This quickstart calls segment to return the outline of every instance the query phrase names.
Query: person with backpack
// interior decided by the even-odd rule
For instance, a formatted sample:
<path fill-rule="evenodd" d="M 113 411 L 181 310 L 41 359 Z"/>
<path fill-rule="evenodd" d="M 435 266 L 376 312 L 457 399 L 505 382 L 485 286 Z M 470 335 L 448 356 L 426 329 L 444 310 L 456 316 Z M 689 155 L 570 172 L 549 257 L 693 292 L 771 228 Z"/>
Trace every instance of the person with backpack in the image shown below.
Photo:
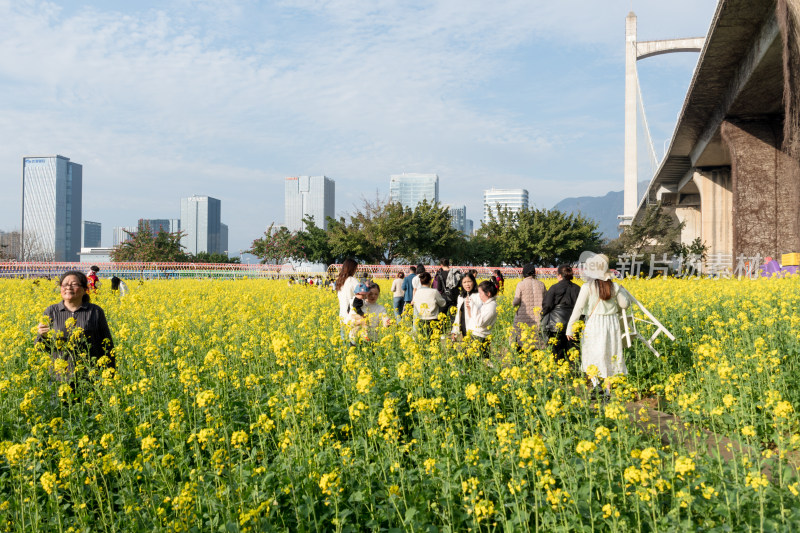
<path fill-rule="evenodd" d="M 556 361 L 565 360 L 569 350 L 575 346 L 574 342 L 567 339 L 566 334 L 566 326 L 574 308 L 580 292 L 580 287 L 572 281 L 573 277 L 573 268 L 568 265 L 560 265 L 557 271 L 558 282 L 549 288 L 545 296 L 542 305 L 542 328 L 549 339 Z"/>

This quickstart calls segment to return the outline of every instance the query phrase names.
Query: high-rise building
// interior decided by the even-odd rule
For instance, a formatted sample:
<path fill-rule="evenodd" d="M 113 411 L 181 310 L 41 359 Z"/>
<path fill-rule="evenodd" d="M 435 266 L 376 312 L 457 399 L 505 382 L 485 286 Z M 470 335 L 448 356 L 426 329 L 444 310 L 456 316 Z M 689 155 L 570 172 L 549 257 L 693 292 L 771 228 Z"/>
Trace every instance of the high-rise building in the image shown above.
<path fill-rule="evenodd" d="M 449 211 L 451 218 L 451 224 L 453 228 L 457 230 L 466 235 L 470 235 L 467 231 L 466 206 L 462 206 L 460 207 L 450 207 Z"/>
<path fill-rule="evenodd" d="M 113 227 L 112 234 L 112 246 L 117 246 L 131 239 L 138 231 L 138 227 L 134 226 L 129 226 L 127 227 Z"/>
<path fill-rule="evenodd" d="M 171 233 L 174 233 L 180 231 L 181 229 L 180 219 L 179 218 L 177 219 L 169 219 L 169 230 L 167 230 Z"/>
<path fill-rule="evenodd" d="M 497 189 L 494 188 L 484 191 L 484 208 L 483 223 L 489 221 L 489 210 L 491 209 L 492 214 L 496 216 L 499 209 L 507 208 L 512 212 L 524 210 L 528 208 L 528 191 L 525 189 Z"/>
<path fill-rule="evenodd" d="M 142 227 L 145 223 L 149 226 L 150 231 L 153 236 L 155 236 L 162 230 L 168 233 L 171 232 L 171 219 L 139 219 L 138 223 L 138 227 Z"/>
<path fill-rule="evenodd" d="M 390 202 L 399 202 L 405 207 L 413 209 L 425 199 L 430 203 L 434 203 L 439 201 L 439 178 L 437 174 L 412 173 L 405 173 L 397 175 L 390 175 Z"/>
<path fill-rule="evenodd" d="M 101 223 L 97 222 L 85 221 L 82 222 L 82 233 L 81 248 L 99 248 L 101 245 L 101 230 L 102 228 Z"/>
<path fill-rule="evenodd" d="M 228 243 L 229 229 L 227 224 L 221 223 L 220 226 L 220 253 L 224 254 L 229 255 Z"/>
<path fill-rule="evenodd" d="M 220 200 L 207 196 L 194 196 L 181 199 L 181 229 L 186 233 L 181 240 L 185 252 L 195 255 L 200 252 L 217 253 L 224 252 L 220 247 L 221 227 L 221 204 Z"/>
<path fill-rule="evenodd" d="M 327 217 L 335 217 L 335 184 L 334 180 L 325 176 L 299 176 L 285 178 L 285 216 L 284 225 L 291 231 L 302 231 L 306 228 L 303 219 L 308 216 L 312 216 L 316 226 L 323 229 L 327 229 Z"/>
<path fill-rule="evenodd" d="M 69 158 L 58 155 L 42 157 L 23 157 L 22 216 L 22 243 L 24 260 L 60 261 L 77 262 L 81 244 L 82 194 L 82 165 L 70 162 Z"/>
<path fill-rule="evenodd" d="M 0 261 L 11 260 L 9 259 L 19 260 L 21 252 L 21 236 L 20 231 L 16 230 L 11 232 L 7 232 L 0 230 Z"/>
<path fill-rule="evenodd" d="M 466 229 L 465 233 L 469 236 L 473 235 L 474 231 L 474 221 L 471 219 L 467 219 L 465 225 Z"/>

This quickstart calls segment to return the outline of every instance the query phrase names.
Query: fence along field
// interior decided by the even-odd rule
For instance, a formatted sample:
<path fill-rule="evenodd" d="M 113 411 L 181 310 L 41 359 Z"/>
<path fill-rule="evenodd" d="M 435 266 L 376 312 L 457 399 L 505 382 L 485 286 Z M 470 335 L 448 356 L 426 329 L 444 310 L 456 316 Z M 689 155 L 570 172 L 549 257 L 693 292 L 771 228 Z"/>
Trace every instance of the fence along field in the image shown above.
<path fill-rule="evenodd" d="M 274 279 L 283 279 L 298 275 L 335 276 L 341 265 L 309 267 L 296 267 L 290 264 L 275 265 L 263 264 L 230 264 L 125 262 L 127 263 L 95 263 L 100 269 L 101 277 L 117 276 L 128 279 L 206 279 L 210 278 L 229 279 L 253 278 Z M 20 278 L 55 277 L 68 270 L 87 270 L 90 263 L 13 262 L 0 262 L 0 278 Z M 410 265 L 359 265 L 358 274 L 379 279 L 393 277 L 399 272 L 407 273 Z M 521 277 L 521 267 L 488 267 L 454 266 L 465 272 L 470 269 L 476 269 L 481 276 L 489 276 L 496 270 L 500 270 L 505 277 Z M 556 278 L 556 268 L 541 268 L 536 270 L 542 278 Z M 439 266 L 429 266 L 433 273 Z"/>
<path fill-rule="evenodd" d="M 50 355 L 35 349 L 33 330 L 44 307 L 58 300 L 53 281 L 0 280 L 0 319 L 4 325 L 0 358 L 0 530 L 19 531 L 249 530 L 262 531 L 399 529 L 451 531 L 504 529 L 518 531 L 787 530 L 800 522 L 798 477 L 790 461 L 798 447 L 800 286 L 797 276 L 783 279 L 733 280 L 628 279 L 622 283 L 677 337 L 675 343 L 657 338 L 658 358 L 638 342 L 626 354 L 630 376 L 615 379 L 613 400 L 605 405 L 590 401 L 583 377 L 537 350 L 509 351 L 506 342 L 514 312 L 510 304 L 516 280 L 508 280 L 493 337 L 493 364 L 489 367 L 462 346 L 417 340 L 405 325 L 381 329 L 379 341 L 350 348 L 340 341 L 335 293 L 279 280 L 179 280 L 135 282 L 124 299 L 103 290 L 92 299 L 105 309 L 117 347 L 118 374 L 96 369 L 76 398 L 50 379 Z M 729 461 L 688 448 L 679 441 L 669 446 L 630 418 L 625 405 L 643 397 L 697 428 L 706 428 L 743 444 Z M 390 310 L 389 280 L 380 280 L 383 304 Z"/>

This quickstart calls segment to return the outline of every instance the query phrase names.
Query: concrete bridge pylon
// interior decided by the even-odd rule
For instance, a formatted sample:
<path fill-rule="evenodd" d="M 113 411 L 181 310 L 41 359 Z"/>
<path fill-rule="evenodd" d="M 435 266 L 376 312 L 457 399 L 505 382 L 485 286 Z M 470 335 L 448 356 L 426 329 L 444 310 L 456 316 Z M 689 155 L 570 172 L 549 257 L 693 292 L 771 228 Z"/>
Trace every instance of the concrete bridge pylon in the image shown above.
<path fill-rule="evenodd" d="M 637 101 L 639 84 L 636 61 L 661 54 L 681 52 L 700 52 L 705 42 L 705 38 L 689 38 L 651 41 L 637 41 L 637 16 L 631 11 L 626 18 L 626 34 L 625 45 L 626 49 L 625 98 L 624 159 L 624 192 L 623 213 L 620 217 L 620 227 L 630 225 L 636 212 L 639 200 L 637 191 L 638 177 L 637 136 Z"/>

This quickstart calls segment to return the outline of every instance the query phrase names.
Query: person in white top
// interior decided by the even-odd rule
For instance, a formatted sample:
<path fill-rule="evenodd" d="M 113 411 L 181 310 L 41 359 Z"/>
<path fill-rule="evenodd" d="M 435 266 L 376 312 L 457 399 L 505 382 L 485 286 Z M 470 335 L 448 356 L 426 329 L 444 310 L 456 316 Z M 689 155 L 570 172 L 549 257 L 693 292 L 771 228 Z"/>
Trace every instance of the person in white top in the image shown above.
<path fill-rule="evenodd" d="M 403 288 L 404 273 L 402 271 L 397 273 L 396 278 L 392 281 L 391 290 L 393 298 L 393 306 L 395 311 L 395 315 L 399 318 L 402 314 L 405 303 L 404 296 L 405 298 L 405 292 Z"/>
<path fill-rule="evenodd" d="M 470 332 L 473 338 L 478 340 L 480 353 L 484 357 L 488 359 L 489 355 L 490 341 L 489 337 L 492 328 L 497 318 L 496 301 L 496 296 L 498 292 L 497 286 L 492 281 L 484 281 L 478 285 L 478 292 L 482 305 L 477 311 L 474 325 Z M 467 303 L 471 308 L 471 302 L 467 301 Z"/>
<path fill-rule="evenodd" d="M 412 286 L 415 295 L 417 290 L 421 287 L 421 281 L 419 277 L 422 273 L 426 272 L 424 264 L 418 264 L 416 268 L 416 276 L 412 280 Z"/>
<path fill-rule="evenodd" d="M 419 329 L 426 337 L 430 337 L 432 330 L 432 322 L 438 318 L 441 309 L 446 305 L 446 301 L 436 289 L 431 288 L 431 283 L 432 279 L 430 273 L 422 271 L 422 274 L 418 274 L 416 278 L 420 280 L 420 288 L 416 290 L 412 301 L 415 313 L 419 318 Z"/>
<path fill-rule="evenodd" d="M 467 336 L 469 332 L 473 330 L 478 314 L 477 312 L 483 304 L 478 293 L 478 286 L 474 277 L 471 273 L 467 273 L 462 279 L 461 284 L 461 288 L 456 304 L 456 313 L 451 334 L 452 340 L 456 340 L 460 332 L 462 338 Z"/>
<path fill-rule="evenodd" d="M 585 262 L 582 275 L 585 281 L 580 290 L 566 329 L 566 338 L 574 341 L 574 325 L 582 314 L 586 317 L 581 342 L 581 370 L 586 373 L 592 365 L 598 370 L 590 376 L 593 386 L 597 386 L 600 378 L 605 378 L 620 374 L 627 374 L 624 356 L 620 321 L 622 310 L 627 309 L 630 304 L 629 294 L 625 289 L 611 281 L 612 275 L 608 267 L 608 257 L 598 253 Z M 610 397 L 610 383 L 606 382 L 605 396 Z"/>
<path fill-rule="evenodd" d="M 337 293 L 339 305 L 339 316 L 342 324 L 346 324 L 349 317 L 349 307 L 355 295 L 355 288 L 359 283 L 355 275 L 358 264 L 353 259 L 347 258 L 343 263 L 335 284 L 335 289 Z M 344 329 L 341 334 L 344 335 Z"/>
<path fill-rule="evenodd" d="M 388 327 L 392 322 L 388 315 L 385 307 L 377 302 L 380 296 L 380 287 L 375 283 L 368 283 L 369 290 L 366 297 L 366 302 L 363 307 L 363 309 L 368 330 L 367 331 L 369 340 L 373 341 L 377 340 L 380 327 Z"/>

